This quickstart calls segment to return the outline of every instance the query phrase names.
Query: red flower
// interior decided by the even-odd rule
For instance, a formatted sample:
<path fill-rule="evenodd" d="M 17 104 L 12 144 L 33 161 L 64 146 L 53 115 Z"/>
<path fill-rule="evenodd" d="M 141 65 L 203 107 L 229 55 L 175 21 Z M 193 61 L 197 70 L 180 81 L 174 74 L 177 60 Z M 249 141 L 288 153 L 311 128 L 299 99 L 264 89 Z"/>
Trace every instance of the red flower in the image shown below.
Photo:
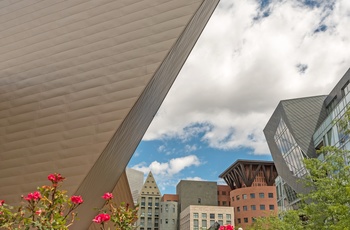
<path fill-rule="evenodd" d="M 110 220 L 110 215 L 106 213 L 101 213 L 103 214 L 99 214 L 96 216 L 95 217 L 92 221 L 96 223 L 102 223 Z"/>
<path fill-rule="evenodd" d="M 0 200 L 0 206 L 2 206 L 3 205 L 5 201 L 4 200 Z"/>
<path fill-rule="evenodd" d="M 35 201 L 36 201 L 40 199 L 41 199 L 41 195 L 40 192 L 36 191 L 34 193 L 30 193 L 25 197 L 23 198 L 28 201 L 34 200 Z"/>
<path fill-rule="evenodd" d="M 35 214 L 40 216 L 43 211 L 40 209 L 36 211 Z"/>
<path fill-rule="evenodd" d="M 83 200 L 81 196 L 73 196 L 70 198 L 72 203 L 76 204 L 80 204 L 83 203 Z"/>
<path fill-rule="evenodd" d="M 113 198 L 113 194 L 111 193 L 107 193 L 109 192 L 105 193 L 102 197 L 103 199 L 108 200 L 112 199 Z"/>
<path fill-rule="evenodd" d="M 53 174 L 48 175 L 48 180 L 49 180 L 53 183 L 55 184 L 64 180 L 65 178 L 60 175 L 62 174 L 55 173 Z"/>
<path fill-rule="evenodd" d="M 226 230 L 234 230 L 234 227 L 231 225 L 227 225 L 226 228 Z"/>

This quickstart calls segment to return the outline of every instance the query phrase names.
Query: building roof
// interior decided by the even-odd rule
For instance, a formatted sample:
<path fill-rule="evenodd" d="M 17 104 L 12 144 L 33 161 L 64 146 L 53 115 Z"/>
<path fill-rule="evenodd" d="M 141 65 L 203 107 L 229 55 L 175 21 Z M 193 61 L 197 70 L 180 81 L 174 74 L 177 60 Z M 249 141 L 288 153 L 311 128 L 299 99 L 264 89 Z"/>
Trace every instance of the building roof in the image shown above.
<path fill-rule="evenodd" d="M 235 189 L 245 187 L 251 187 L 257 176 L 262 171 L 264 175 L 264 179 L 268 187 L 274 185 L 274 181 L 277 176 L 277 172 L 275 167 L 274 162 L 270 161 L 248 160 L 237 160 L 229 167 L 225 171 L 218 176 L 224 179 L 227 184 L 232 188 L 230 189 Z"/>

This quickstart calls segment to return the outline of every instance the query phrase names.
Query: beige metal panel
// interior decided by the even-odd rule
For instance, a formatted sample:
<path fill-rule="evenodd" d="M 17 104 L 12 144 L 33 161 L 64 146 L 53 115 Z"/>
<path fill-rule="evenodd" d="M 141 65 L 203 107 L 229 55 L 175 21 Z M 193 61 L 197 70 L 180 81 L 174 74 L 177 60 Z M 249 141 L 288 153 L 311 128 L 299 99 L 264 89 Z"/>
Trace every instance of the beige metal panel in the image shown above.
<path fill-rule="evenodd" d="M 87 208 L 101 205 L 94 197 L 104 190 L 113 190 L 133 152 L 143 135 L 218 1 L 188 0 L 111 0 L 39 1 L 33 0 L 5 2 L 0 2 L 0 182 L 0 197 L 10 203 L 18 202 L 20 195 L 32 191 L 39 185 L 47 183 L 46 175 L 53 172 L 59 172 L 68 178 L 64 188 L 70 192 L 84 195 Z M 86 229 L 94 212 L 84 208 L 77 229 Z"/>

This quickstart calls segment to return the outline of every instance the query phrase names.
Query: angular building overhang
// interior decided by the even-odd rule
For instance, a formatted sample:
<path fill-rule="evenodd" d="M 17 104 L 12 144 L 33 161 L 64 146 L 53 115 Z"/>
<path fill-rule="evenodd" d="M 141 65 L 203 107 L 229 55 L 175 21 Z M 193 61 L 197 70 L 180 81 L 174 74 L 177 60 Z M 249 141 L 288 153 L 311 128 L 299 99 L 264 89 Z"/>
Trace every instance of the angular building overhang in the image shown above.
<path fill-rule="evenodd" d="M 323 103 L 326 96 L 316 96 L 312 97 L 300 98 L 281 101 L 278 105 L 264 129 L 264 134 L 279 176 L 280 176 L 298 193 L 307 191 L 299 182 L 300 178 L 295 176 L 291 171 L 282 155 L 282 153 L 275 140 L 276 133 L 281 120 L 285 123 L 291 136 L 306 157 L 316 157 L 315 148 L 313 142 L 313 134 L 315 130 L 325 117 L 325 111 Z M 302 159 L 298 159 L 299 162 Z"/>
<path fill-rule="evenodd" d="M 7 1 L 0 3 L 0 133 L 0 197 L 10 203 L 18 202 L 21 195 L 35 190 L 36 186 L 47 183 L 46 178 L 47 174 L 57 172 L 67 177 L 64 187 L 70 193 L 84 196 L 84 207 L 79 210 L 79 221 L 74 225 L 74 229 L 88 229 L 95 212 L 92 208 L 102 206 L 104 200 L 98 199 L 104 192 L 116 190 L 118 181 L 123 173 L 128 162 L 176 77 L 217 4 L 219 0 L 109 0 L 45 1 L 27 0 L 25 1 Z"/>
<path fill-rule="evenodd" d="M 263 172 L 265 182 L 267 186 L 273 186 L 276 178 L 278 176 L 276 168 L 274 162 L 270 161 L 248 160 L 237 160 L 222 173 L 218 176 L 224 179 L 227 184 L 229 185 L 232 190 L 237 189 L 244 187 L 251 187 L 257 176 L 258 176 L 259 172 Z"/>

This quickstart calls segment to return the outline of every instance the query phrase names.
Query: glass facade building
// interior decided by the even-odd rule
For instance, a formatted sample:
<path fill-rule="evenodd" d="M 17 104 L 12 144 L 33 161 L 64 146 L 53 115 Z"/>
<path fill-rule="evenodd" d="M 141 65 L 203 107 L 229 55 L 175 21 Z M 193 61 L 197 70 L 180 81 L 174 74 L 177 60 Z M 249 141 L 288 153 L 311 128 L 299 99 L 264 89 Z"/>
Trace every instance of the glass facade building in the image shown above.
<path fill-rule="evenodd" d="M 279 175 L 276 181 L 278 205 L 279 209 L 285 210 L 290 208 L 298 202 L 297 193 L 304 193 L 308 191 L 298 180 L 308 173 L 303 164 L 303 158 L 313 158 L 318 157 L 322 159 L 323 155 L 319 155 L 315 152 L 323 146 L 334 146 L 349 150 L 350 148 L 349 136 L 344 133 L 335 122 L 343 117 L 350 103 L 350 84 L 350 72 L 349 69 L 328 95 L 317 96 L 293 99 L 280 101 L 278 105 L 264 129 L 264 133 L 275 164 Z"/>

